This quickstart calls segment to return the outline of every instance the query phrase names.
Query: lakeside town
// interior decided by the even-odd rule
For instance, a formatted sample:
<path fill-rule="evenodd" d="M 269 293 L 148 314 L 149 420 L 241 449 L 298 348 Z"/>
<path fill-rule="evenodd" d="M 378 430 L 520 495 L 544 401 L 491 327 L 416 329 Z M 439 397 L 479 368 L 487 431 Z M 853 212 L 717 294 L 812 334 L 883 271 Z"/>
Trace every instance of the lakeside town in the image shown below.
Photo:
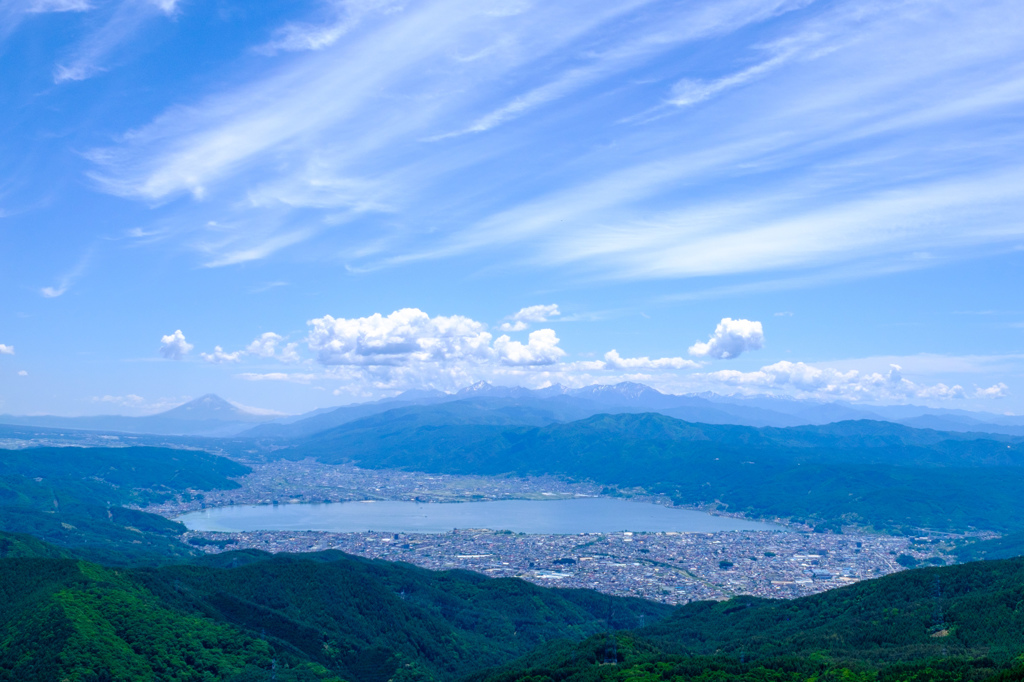
<path fill-rule="evenodd" d="M 369 501 L 398 500 L 424 502 L 463 502 L 506 499 L 569 499 L 582 496 L 593 497 L 601 494 L 603 488 L 593 484 L 570 482 L 554 477 L 469 476 L 415 472 L 393 469 L 376 470 L 364 469 L 348 464 L 325 464 L 312 459 L 299 460 L 245 461 L 235 459 L 252 468 L 252 473 L 237 479 L 239 488 L 185 493 L 163 503 L 146 507 L 144 511 L 172 516 L 209 507 L 246 504 L 329 503 L 351 501 Z"/>
<path fill-rule="evenodd" d="M 188 531 L 181 540 L 210 553 L 242 549 L 257 549 L 270 552 L 305 552 L 335 550 L 368 558 L 406 562 L 433 570 L 465 569 L 496 577 L 517 577 L 545 586 L 594 589 L 612 595 L 641 597 L 676 604 L 747 594 L 781 599 L 802 596 L 902 570 L 905 564 L 917 562 L 944 563 L 939 556 L 948 545 L 946 538 L 932 534 L 916 538 L 849 531 L 843 534 L 813 533 L 808 525 L 785 523 L 782 531 L 666 532 L 625 532 L 560 535 L 515 533 L 498 529 L 460 529 L 442 533 L 285 531 L 215 532 Z M 367 470 L 348 465 L 328 465 L 312 460 L 247 462 L 254 472 L 238 479 L 238 489 L 187 493 L 145 510 L 173 518 L 198 509 L 238 505 L 268 505 L 379 500 L 397 500 L 440 503 L 512 499 L 548 500 L 598 496 L 609 491 L 593 484 L 571 482 L 552 477 L 527 478 L 441 475 L 395 470 Z M 640 496 L 635 499 L 670 505 L 668 499 Z M 713 509 L 718 515 L 742 516 Z"/>
<path fill-rule="evenodd" d="M 188 532 L 181 539 L 210 553 L 244 549 L 257 549 L 270 552 L 306 552 L 336 550 L 368 558 L 407 562 L 431 570 L 469 569 L 495 577 L 518 577 L 543 586 L 592 589 L 617 596 L 636 596 L 672 604 L 703 600 L 720 600 L 743 594 L 774 598 L 800 597 L 904 569 L 897 559 L 907 556 L 922 562 L 933 561 L 943 546 L 941 540 L 877 535 L 816 534 L 804 532 L 733 531 L 714 533 L 636 532 L 560 535 L 521 534 L 483 529 L 462 529 L 438 534 L 369 532 L 337 533 L 314 531 Z"/>

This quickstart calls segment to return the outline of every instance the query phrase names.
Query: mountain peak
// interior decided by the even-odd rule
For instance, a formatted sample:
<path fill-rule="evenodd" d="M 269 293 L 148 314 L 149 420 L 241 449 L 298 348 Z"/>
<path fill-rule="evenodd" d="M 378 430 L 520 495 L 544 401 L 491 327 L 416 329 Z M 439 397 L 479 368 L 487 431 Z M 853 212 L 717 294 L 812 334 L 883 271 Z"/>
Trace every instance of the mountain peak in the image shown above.
<path fill-rule="evenodd" d="M 628 399 L 636 399 L 648 396 L 660 396 L 664 394 L 644 384 L 633 382 L 622 382 L 615 384 L 596 384 L 577 389 L 572 394 L 590 397 L 616 397 Z"/>
<path fill-rule="evenodd" d="M 238 406 L 226 400 L 215 394 L 207 394 L 155 416 L 171 418 L 179 420 L 200 421 L 211 420 L 240 422 L 259 422 L 271 420 L 283 415 L 268 410 L 248 409 Z"/>
<path fill-rule="evenodd" d="M 458 391 L 456 395 L 462 395 L 485 394 L 494 391 L 494 386 L 485 381 L 481 380 L 473 384 Z"/>

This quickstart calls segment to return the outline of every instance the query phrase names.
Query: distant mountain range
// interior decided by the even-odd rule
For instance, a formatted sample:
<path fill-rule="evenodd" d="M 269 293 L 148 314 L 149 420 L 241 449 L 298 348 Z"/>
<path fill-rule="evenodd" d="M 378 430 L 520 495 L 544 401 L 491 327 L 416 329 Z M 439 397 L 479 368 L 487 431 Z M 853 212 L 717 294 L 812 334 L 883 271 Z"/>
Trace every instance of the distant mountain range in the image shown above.
<path fill-rule="evenodd" d="M 869 406 L 838 402 L 823 402 L 764 396 L 749 397 L 725 396 L 709 393 L 682 395 L 665 394 L 643 384 L 630 382 L 570 389 L 560 385 L 534 390 L 521 387 L 505 387 L 479 382 L 452 394 L 431 390 L 415 390 L 378 401 L 318 410 L 293 416 L 256 413 L 209 394 L 168 411 L 147 417 L 106 416 L 72 417 L 0 415 L 0 424 L 140 434 L 225 437 L 236 436 L 270 439 L 304 438 L 373 415 L 400 410 L 393 418 L 418 412 L 420 420 L 433 419 L 439 424 L 468 423 L 536 426 L 577 420 L 604 413 L 615 414 L 653 412 L 695 423 L 769 427 L 820 425 L 848 420 L 870 419 L 950 432 L 976 432 L 1024 436 L 1024 417 L 907 405 L 893 406 Z"/>
<path fill-rule="evenodd" d="M 207 394 L 170 410 L 155 415 L 139 417 L 121 416 L 116 415 L 75 417 L 0 415 L 0 424 L 52 428 L 142 434 L 224 436 L 231 436 L 250 428 L 255 424 L 280 418 L 280 414 L 261 414 L 241 408 L 213 394 Z"/>
<path fill-rule="evenodd" d="M 480 382 L 452 394 L 435 391 L 411 391 L 389 399 L 316 412 L 260 425 L 241 432 L 242 436 L 283 439 L 307 437 L 370 416 L 398 410 L 392 417 L 418 412 L 425 419 L 429 414 L 437 425 L 458 423 L 540 425 L 577 420 L 604 413 L 618 414 L 652 412 L 695 423 L 769 427 L 820 425 L 842 421 L 869 419 L 952 432 L 977 432 L 1024 436 L 1024 417 L 1011 417 L 989 413 L 936 409 L 918 406 L 867 406 L 838 402 L 822 402 L 774 397 L 738 397 L 713 394 L 677 395 L 665 394 L 643 384 L 628 382 L 571 389 L 558 385 L 536 390 L 519 387 L 502 387 Z"/>

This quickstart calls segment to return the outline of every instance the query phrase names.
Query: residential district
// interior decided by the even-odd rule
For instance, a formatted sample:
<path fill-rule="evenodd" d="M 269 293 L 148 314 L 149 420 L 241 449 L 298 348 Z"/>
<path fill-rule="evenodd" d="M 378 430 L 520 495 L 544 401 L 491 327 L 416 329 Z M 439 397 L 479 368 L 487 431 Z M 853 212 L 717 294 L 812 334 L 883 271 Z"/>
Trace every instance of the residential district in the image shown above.
<path fill-rule="evenodd" d="M 514 534 L 507 531 L 474 529 L 435 534 L 366 532 L 338 533 L 311 531 L 187 532 L 182 539 L 211 553 L 251 547 L 270 552 L 302 552 L 335 550 L 370 558 L 406 562 L 429 569 L 466 569 L 497 577 L 517 577 L 545 586 L 587 588 L 622 596 L 635 596 L 675 604 L 698 600 L 718 600 L 741 594 L 780 598 L 803 596 L 903 569 L 897 558 L 935 561 L 936 541 L 876 535 L 843 535 L 796 532 L 735 531 L 715 533 L 618 533 L 561 535 Z"/>
<path fill-rule="evenodd" d="M 594 589 L 609 594 L 641 597 L 674 604 L 746 594 L 777 598 L 802 596 L 894 572 L 913 562 L 941 563 L 940 551 L 948 546 L 945 538 L 932 534 L 914 538 L 852 532 L 841 534 L 811 533 L 807 525 L 788 523 L 783 531 L 737 531 L 710 533 L 638 532 L 562 535 L 519 534 L 490 529 L 456 530 L 444 533 L 334 532 L 308 531 L 186 532 L 181 539 L 210 553 L 250 548 L 274 552 L 302 552 L 335 550 L 370 558 L 400 561 L 431 569 L 466 569 L 497 577 L 518 577 L 540 585 Z M 285 504 L 389 499 L 443 502 L 506 499 L 555 499 L 599 495 L 601 487 L 549 478 L 467 477 L 390 470 L 374 471 L 307 461 L 247 462 L 255 471 L 239 480 L 239 489 L 186 494 L 146 510 L 173 518 L 185 512 L 207 507 L 241 504 Z"/>

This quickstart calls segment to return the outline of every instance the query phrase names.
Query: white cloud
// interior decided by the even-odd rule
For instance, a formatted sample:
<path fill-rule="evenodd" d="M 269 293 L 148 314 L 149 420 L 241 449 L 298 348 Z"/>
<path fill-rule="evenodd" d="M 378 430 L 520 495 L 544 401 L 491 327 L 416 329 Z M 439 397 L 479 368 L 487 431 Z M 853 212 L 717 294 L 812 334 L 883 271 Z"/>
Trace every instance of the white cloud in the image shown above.
<path fill-rule="evenodd" d="M 74 48 L 68 58 L 54 67 L 53 80 L 57 84 L 88 79 L 106 70 L 104 65 L 114 53 L 133 38 L 147 21 L 160 14 L 169 16 L 175 13 L 178 0 L 149 0 L 142 2 L 135 0 L 122 0 L 114 9 L 105 23 L 87 36 Z"/>
<path fill-rule="evenodd" d="M 653 360 L 648 357 L 622 358 L 616 350 L 612 349 L 604 355 L 604 362 L 594 368 L 602 369 L 625 370 L 683 369 L 700 367 L 699 363 L 679 357 L 658 358 Z"/>
<path fill-rule="evenodd" d="M 311 328 L 307 341 L 310 349 L 317 353 L 318 360 L 325 365 L 393 365 L 407 362 L 426 363 L 443 363 L 463 361 L 484 361 L 494 355 L 490 345 L 492 337 L 483 324 L 462 316 L 439 316 L 432 318 L 420 309 L 408 308 L 396 311 L 385 317 L 378 313 L 368 317 L 348 319 L 327 316 L 311 320 L 307 323 Z"/>
<path fill-rule="evenodd" d="M 201 357 L 208 362 L 218 364 L 239 362 L 244 351 L 237 351 L 229 353 L 224 351 L 221 346 L 215 346 L 214 352 L 210 354 L 206 353 L 200 353 Z"/>
<path fill-rule="evenodd" d="M 810 2 L 714 1 L 687 3 L 576 1 L 525 4 L 515 12 L 496 11 L 497 3 L 462 0 L 425 0 L 392 12 L 392 2 L 330 2 L 318 21 L 288 24 L 263 49 L 305 51 L 269 66 L 264 77 L 171 107 L 147 125 L 121 136 L 112 148 L 91 153 L 105 190 L 156 202 L 189 193 L 237 218 L 236 238 L 197 245 L 212 266 L 266 258 L 323 233 L 356 212 L 390 212 L 373 227 L 345 237 L 344 255 L 370 268 L 481 249 L 551 268 L 571 264 L 609 278 L 690 277 L 847 263 L 865 273 L 869 261 L 936 249 L 962 258 L 965 249 L 1020 239 L 1020 141 L 1000 123 L 1024 102 L 1018 9 L 1014 3 L 866 3 L 843 0 L 800 12 Z M 530 172 L 519 153 L 543 148 L 554 161 L 545 188 L 499 194 L 485 188 L 517 186 Z M 607 116 L 628 116 L 655 105 L 667 115 L 656 121 L 617 126 Z M 582 121 L 587 130 L 603 130 L 610 144 L 580 146 L 569 128 Z M 721 60 L 699 60 L 679 46 L 713 39 Z M 452 146 L 439 132 L 492 131 Z M 532 117 L 508 143 L 499 128 L 520 117 Z M 736 29 L 786 13 L 790 16 L 750 35 Z M 547 104 L 576 92 L 570 104 L 546 119 Z M 250 232 L 254 217 L 265 217 L 264 228 Z M 550 135 L 556 123 L 569 135 Z M 509 332 L 527 327 L 507 321 Z"/>
<path fill-rule="evenodd" d="M 557 362 L 565 355 L 565 351 L 558 347 L 559 340 L 552 329 L 542 329 L 530 333 L 528 343 L 524 345 L 520 342 L 511 340 L 507 335 L 499 336 L 494 343 L 494 349 L 503 364 L 514 366 L 528 366 L 551 365 Z"/>
<path fill-rule="evenodd" d="M 297 343 L 288 343 L 281 351 L 278 357 L 279 360 L 286 363 L 295 363 L 300 362 L 301 358 L 297 351 L 299 344 Z"/>
<path fill-rule="evenodd" d="M 161 344 L 160 353 L 164 358 L 172 360 L 180 360 L 195 347 L 191 344 L 187 343 L 185 337 L 180 329 L 171 334 L 161 337 Z"/>
<path fill-rule="evenodd" d="M 93 250 L 89 249 L 84 253 L 75 266 L 61 277 L 59 285 L 55 287 L 45 287 L 40 290 L 41 295 L 46 298 L 56 298 L 61 296 L 66 293 L 78 278 L 84 273 L 92 258 Z"/>
<path fill-rule="evenodd" d="M 765 61 L 734 74 L 711 81 L 684 79 L 676 83 L 673 87 L 669 103 L 679 107 L 685 107 L 699 103 L 727 90 L 741 85 L 763 75 L 784 64 L 793 57 L 795 51 L 787 50 Z"/>
<path fill-rule="evenodd" d="M 978 398 L 995 399 L 1006 397 L 1009 393 L 1009 387 L 1004 383 L 1000 382 L 987 388 L 977 388 L 974 395 Z"/>
<path fill-rule="evenodd" d="M 945 383 L 923 384 L 906 378 L 900 365 L 892 364 L 886 372 L 863 372 L 853 369 L 843 371 L 830 367 L 819 368 L 800 362 L 781 361 L 752 372 L 742 372 L 734 370 L 722 370 L 700 376 L 722 386 L 734 387 L 750 393 L 780 390 L 784 393 L 794 390 L 797 396 L 875 402 L 903 402 L 914 399 L 925 400 L 943 400 L 964 399 L 969 396 L 960 384 L 949 385 Z M 1008 387 L 1003 382 L 986 389 L 978 387 L 971 398 L 1000 398 L 1008 394 Z"/>
<path fill-rule="evenodd" d="M 266 332 L 249 344 L 246 348 L 245 352 L 251 355 L 255 355 L 261 357 L 273 357 L 277 350 L 277 345 L 284 338 L 277 334 L 272 332 Z"/>
<path fill-rule="evenodd" d="M 330 15 L 328 20 L 317 24 L 311 23 L 289 23 L 276 30 L 270 41 L 255 50 L 260 53 L 271 55 L 281 51 L 294 51 L 321 50 L 331 46 L 351 31 L 370 15 L 376 13 L 386 13 L 401 9 L 399 3 L 392 0 L 354 0 L 342 1 L 336 0 L 329 3 Z"/>
<path fill-rule="evenodd" d="M 688 102 L 743 82 L 749 85 L 730 102 L 718 101 L 650 125 L 603 153 L 589 153 L 585 163 L 596 172 L 574 174 L 575 182 L 496 211 L 421 253 L 421 257 L 442 257 L 477 249 L 521 246 L 528 262 L 553 268 L 573 263 L 600 277 L 637 279 L 765 272 L 796 267 L 826 267 L 842 261 L 866 275 L 884 259 L 911 261 L 921 252 L 936 250 L 950 257 L 965 257 L 983 246 L 1016 241 L 1023 232 L 1018 219 L 1024 203 L 1021 164 L 1005 152 L 1008 145 L 1019 151 L 1022 137 L 988 133 L 984 126 L 1001 120 L 1024 102 L 1024 82 L 1018 69 L 1024 50 L 1013 2 L 988 2 L 950 12 L 939 3 L 838 3 L 827 10 L 793 18 L 793 35 L 773 46 L 778 55 L 799 47 L 787 66 L 699 81 L 683 99 Z M 947 40 L 958 45 L 930 59 Z M 758 188 L 755 177 L 771 185 Z"/>
<path fill-rule="evenodd" d="M 966 377 L 1003 376 L 1019 373 L 1022 356 L 956 357 L 925 355 L 905 357 L 912 370 L 910 380 L 899 363 L 885 357 L 835 361 L 830 367 L 783 360 L 752 371 L 725 370 L 705 373 L 690 371 L 703 364 L 683 357 L 624 357 L 614 348 L 595 360 L 569 360 L 554 329 L 534 330 L 525 342 L 512 340 L 507 334 L 494 338 L 485 324 L 464 316 L 431 316 L 418 308 L 406 308 L 384 315 L 379 313 L 360 318 L 338 318 L 328 315 L 308 321 L 306 344 L 320 366 L 308 359 L 301 371 L 247 371 L 234 375 L 241 380 L 253 382 L 282 382 L 305 385 L 362 400 L 378 398 L 412 388 L 431 388 L 452 391 L 483 380 L 499 385 L 519 385 L 538 389 L 558 383 L 573 388 L 594 383 L 641 382 L 670 393 L 689 393 L 707 390 L 834 400 L 839 399 L 872 403 L 966 401 L 1005 397 L 1010 391 L 1002 381 L 988 388 L 965 389 Z M 759 322 L 724 318 L 703 349 L 706 357 L 733 357 L 764 342 Z M 282 335 L 266 331 L 244 348 L 228 354 L 219 345 L 212 354 L 201 354 L 209 362 L 236 362 L 246 359 L 274 358 L 284 362 L 301 362 L 297 342 L 285 344 Z M 553 315 L 554 307 L 523 309 L 521 318 L 532 320 Z M 185 344 L 181 331 L 163 338 L 166 344 Z M 941 375 L 942 381 L 920 379 L 922 375 Z"/>
<path fill-rule="evenodd" d="M 3 344 L 0 344 L 0 354 L 15 355 L 14 347 Z"/>
<path fill-rule="evenodd" d="M 664 7 L 654 0 L 571 0 L 561 3 L 524 3 L 513 11 L 501 0 L 428 0 L 410 5 L 387 0 L 332 0 L 313 21 L 289 22 L 256 51 L 270 55 L 282 51 L 305 52 L 267 67 L 267 76 L 169 108 L 147 125 L 125 134 L 111 147 L 86 154 L 98 167 L 94 176 L 108 192 L 152 201 L 186 193 L 240 215 L 239 244 L 208 250 L 208 265 L 223 265 L 269 257 L 279 250 L 281 234 L 289 245 L 314 238 L 326 229 L 296 230 L 298 208 L 315 207 L 324 225 L 337 224 L 338 213 L 387 210 L 408 218 L 412 198 L 427 196 L 426 187 L 495 153 L 485 149 L 470 151 L 469 158 L 440 143 L 424 151 L 422 140 L 443 138 L 443 130 L 465 129 L 467 121 L 480 120 L 472 130 L 486 130 L 539 109 L 541 105 L 632 68 L 685 43 L 726 32 L 800 7 L 804 0 L 724 0 L 712 6 Z M 67 65 L 58 78 L 80 78 L 95 72 L 105 61 L 103 50 L 84 50 L 84 68 Z M 252 216 L 264 216 L 274 211 L 274 224 L 249 239 Z M 352 253 L 368 254 L 365 245 L 354 245 Z M 303 227 L 319 222 L 302 216 Z M 326 164 L 325 172 L 308 172 Z"/>
<path fill-rule="evenodd" d="M 738 357 L 743 352 L 762 348 L 764 340 L 763 330 L 761 322 L 742 319 L 723 318 L 716 328 L 708 342 L 698 342 L 689 348 L 689 353 L 694 356 L 722 359 L 730 359 Z"/>
<path fill-rule="evenodd" d="M 301 358 L 297 351 L 299 343 L 288 343 L 283 347 L 279 346 L 283 340 L 282 336 L 273 332 L 265 332 L 255 339 L 243 349 L 227 353 L 221 346 L 215 346 L 214 353 L 201 353 L 201 357 L 208 362 L 217 364 L 241 362 L 246 356 L 261 358 L 275 358 L 284 363 L 293 363 L 300 362 Z"/>
<path fill-rule="evenodd" d="M 506 322 L 500 325 L 499 329 L 502 331 L 511 332 L 523 331 L 529 328 L 530 323 L 534 323 L 547 322 L 552 317 L 560 316 L 561 314 L 557 304 L 549 305 L 537 305 L 523 308 L 509 318 L 512 322 Z"/>
<path fill-rule="evenodd" d="M 175 11 L 180 0 L 151 0 L 152 4 L 165 14 L 170 15 L 174 14 Z"/>
<path fill-rule="evenodd" d="M 87 0 L 31 0 L 27 5 L 26 13 L 33 13 L 68 12 L 76 12 L 87 11 L 94 8 Z"/>
<path fill-rule="evenodd" d="M 310 349 L 325 368 L 321 378 L 342 383 L 342 391 L 355 397 L 364 397 L 385 391 L 427 387 L 452 390 L 483 380 L 507 384 L 536 385 L 554 381 L 552 374 L 561 377 L 567 367 L 559 361 L 566 355 L 553 329 L 540 329 L 531 333 L 526 343 L 514 341 L 505 334 L 494 339 L 483 323 L 463 316 L 431 316 L 417 308 L 397 310 L 389 315 L 376 314 L 366 317 L 349 319 L 326 316 L 309 321 L 310 331 L 306 340 Z"/>
<path fill-rule="evenodd" d="M 17 374 L 19 375 L 17 376 L 28 376 L 28 372 L 24 370 L 19 370 Z"/>

